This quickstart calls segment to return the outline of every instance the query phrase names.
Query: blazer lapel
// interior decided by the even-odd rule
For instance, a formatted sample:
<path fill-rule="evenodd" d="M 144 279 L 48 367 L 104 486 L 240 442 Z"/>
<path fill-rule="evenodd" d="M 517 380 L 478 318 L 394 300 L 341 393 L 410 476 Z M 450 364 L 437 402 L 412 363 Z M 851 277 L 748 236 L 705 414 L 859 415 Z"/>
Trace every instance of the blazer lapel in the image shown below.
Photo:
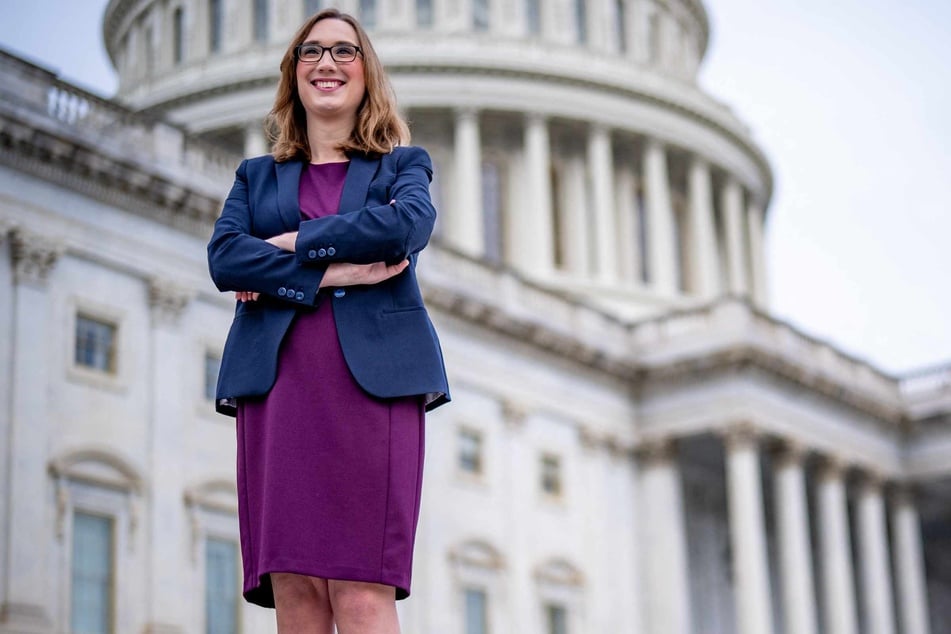
<path fill-rule="evenodd" d="M 301 217 L 299 198 L 300 179 L 304 163 L 296 160 L 276 163 L 275 167 L 277 175 L 277 197 L 278 209 L 282 220 L 288 231 L 297 230 Z"/>
<path fill-rule="evenodd" d="M 346 213 L 356 211 L 362 208 L 365 203 L 370 183 L 380 163 L 380 158 L 371 159 L 356 154 L 351 157 L 341 196 L 338 213 Z"/>

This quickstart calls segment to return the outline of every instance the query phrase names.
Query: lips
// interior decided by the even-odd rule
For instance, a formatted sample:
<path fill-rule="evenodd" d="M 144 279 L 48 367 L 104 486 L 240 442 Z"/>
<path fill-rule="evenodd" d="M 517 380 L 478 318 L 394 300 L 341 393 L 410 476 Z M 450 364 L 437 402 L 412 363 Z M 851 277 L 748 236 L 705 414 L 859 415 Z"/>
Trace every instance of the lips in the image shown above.
<path fill-rule="evenodd" d="M 345 82 L 338 79 L 318 79 L 310 82 L 312 86 L 321 91 L 332 91 L 342 86 Z"/>

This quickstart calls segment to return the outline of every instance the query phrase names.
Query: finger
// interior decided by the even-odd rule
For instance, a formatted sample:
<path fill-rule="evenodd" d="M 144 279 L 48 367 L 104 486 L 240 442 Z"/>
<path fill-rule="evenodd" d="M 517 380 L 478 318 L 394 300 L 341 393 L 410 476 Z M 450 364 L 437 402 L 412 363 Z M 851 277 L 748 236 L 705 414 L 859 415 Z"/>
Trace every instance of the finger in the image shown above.
<path fill-rule="evenodd" d="M 260 298 L 260 293 L 258 292 L 252 292 L 250 297 L 251 301 L 256 301 Z"/>

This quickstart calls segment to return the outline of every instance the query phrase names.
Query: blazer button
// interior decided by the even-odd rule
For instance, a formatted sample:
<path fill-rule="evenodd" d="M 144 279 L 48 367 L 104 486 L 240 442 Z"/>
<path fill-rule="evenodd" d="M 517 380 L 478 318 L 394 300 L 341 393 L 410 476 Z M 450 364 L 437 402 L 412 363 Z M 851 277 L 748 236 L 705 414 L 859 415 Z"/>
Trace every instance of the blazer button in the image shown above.
<path fill-rule="evenodd" d="M 334 256 L 336 252 L 335 248 L 331 246 L 332 247 L 327 248 L 327 255 L 330 256 Z"/>
<path fill-rule="evenodd" d="M 341 288 L 337 288 L 334 292 L 334 297 L 339 298 L 343 298 L 346 294 L 346 290 Z"/>
<path fill-rule="evenodd" d="M 327 253 L 326 249 L 322 248 L 321 248 L 317 251 L 317 255 L 322 258 L 322 257 L 326 257 Z"/>
<path fill-rule="evenodd" d="M 317 251 L 313 249 L 312 249 L 308 251 L 308 257 L 311 259 L 315 259 L 317 256 Z"/>
<path fill-rule="evenodd" d="M 299 301 L 302 301 L 304 298 L 304 293 L 299 291 L 298 291 L 295 296 L 295 299 Z"/>
<path fill-rule="evenodd" d="M 287 293 L 287 289 L 284 287 L 280 287 L 277 292 L 279 296 L 284 297 Z"/>

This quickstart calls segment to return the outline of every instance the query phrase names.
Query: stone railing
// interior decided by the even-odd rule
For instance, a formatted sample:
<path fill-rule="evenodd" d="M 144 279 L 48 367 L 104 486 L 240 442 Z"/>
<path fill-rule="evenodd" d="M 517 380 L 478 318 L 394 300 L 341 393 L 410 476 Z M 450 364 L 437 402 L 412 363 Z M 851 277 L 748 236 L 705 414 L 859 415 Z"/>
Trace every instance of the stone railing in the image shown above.
<path fill-rule="evenodd" d="M 0 50 L 0 101 L 8 108 L 16 109 L 18 115 L 66 134 L 77 141 L 87 143 L 98 151 L 114 153 L 177 175 L 207 178 L 209 182 L 227 185 L 231 181 L 238 156 L 188 136 L 184 129 L 145 113 L 136 112 L 112 101 L 59 79 L 54 73 Z"/>
<path fill-rule="evenodd" d="M 907 398 L 912 398 L 943 393 L 951 394 L 951 363 L 925 368 L 907 373 L 899 377 L 899 385 L 902 395 Z"/>

